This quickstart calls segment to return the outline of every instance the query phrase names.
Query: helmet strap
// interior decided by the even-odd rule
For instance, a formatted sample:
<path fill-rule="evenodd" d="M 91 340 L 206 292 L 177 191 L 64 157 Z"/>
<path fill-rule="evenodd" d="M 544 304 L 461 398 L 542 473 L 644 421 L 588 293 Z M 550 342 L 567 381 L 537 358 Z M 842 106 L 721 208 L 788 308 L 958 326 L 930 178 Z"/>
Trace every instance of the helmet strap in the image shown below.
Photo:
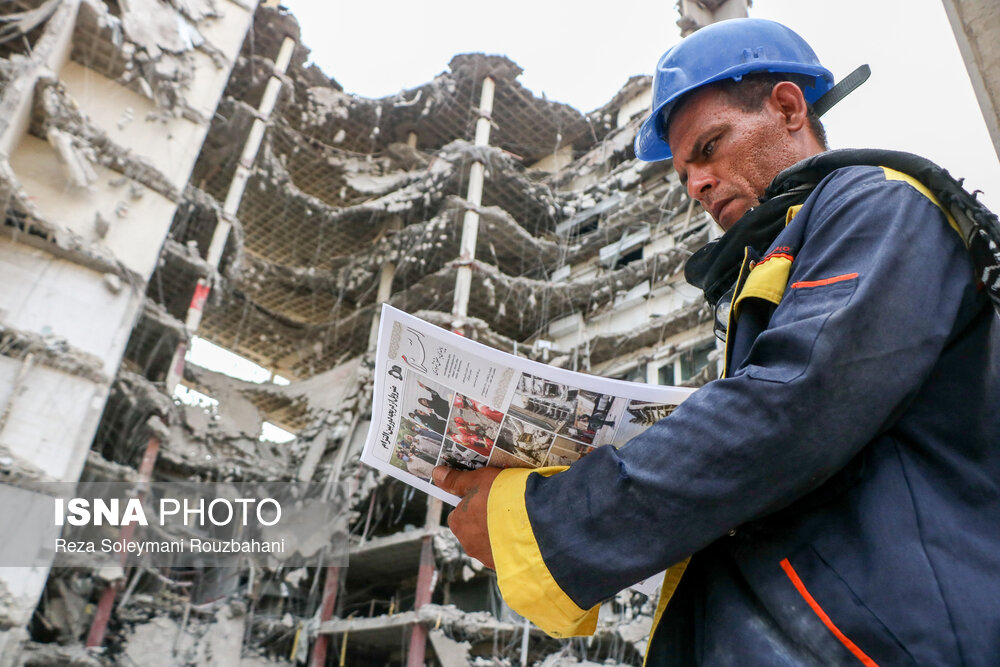
<path fill-rule="evenodd" d="M 871 71 L 869 65 L 865 64 L 856 69 L 835 85 L 826 93 L 813 104 L 813 110 L 818 116 L 822 116 L 823 114 L 866 81 L 870 77 Z"/>

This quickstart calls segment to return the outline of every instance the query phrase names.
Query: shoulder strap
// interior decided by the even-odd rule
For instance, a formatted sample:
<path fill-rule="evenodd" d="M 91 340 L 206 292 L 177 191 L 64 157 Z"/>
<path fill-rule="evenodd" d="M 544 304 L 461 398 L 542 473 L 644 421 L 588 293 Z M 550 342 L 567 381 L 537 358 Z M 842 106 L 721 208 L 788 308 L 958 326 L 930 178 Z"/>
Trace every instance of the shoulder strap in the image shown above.
<path fill-rule="evenodd" d="M 934 194 L 944 211 L 953 217 L 968 249 L 977 274 L 984 285 L 996 312 L 1000 315 L 1000 219 L 972 194 L 965 190 L 961 181 L 954 178 L 946 170 L 927 159 L 909 153 L 876 149 L 846 149 L 825 152 L 807 159 L 781 172 L 768 187 L 765 198 L 776 197 L 791 190 L 812 189 L 826 176 L 834 170 L 849 166 L 864 165 L 886 167 L 899 171 L 918 180 Z"/>

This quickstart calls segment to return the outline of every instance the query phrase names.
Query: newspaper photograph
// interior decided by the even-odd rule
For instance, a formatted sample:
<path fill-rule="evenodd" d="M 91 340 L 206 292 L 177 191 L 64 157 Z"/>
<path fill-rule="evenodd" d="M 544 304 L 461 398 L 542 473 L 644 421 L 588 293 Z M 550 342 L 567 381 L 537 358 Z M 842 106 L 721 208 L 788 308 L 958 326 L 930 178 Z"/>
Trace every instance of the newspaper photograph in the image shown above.
<path fill-rule="evenodd" d="M 505 353 L 448 331 L 383 304 L 377 345 L 371 425 L 362 454 L 363 462 L 454 506 L 462 499 L 433 485 L 433 467 L 443 465 L 470 471 L 484 466 L 532 468 L 569 465 L 603 445 L 621 446 L 660 419 L 669 415 L 694 389 L 630 382 L 566 370 Z M 634 584 L 631 588 L 653 596 L 664 578 L 662 573 Z"/>
<path fill-rule="evenodd" d="M 569 465 L 603 445 L 619 447 L 674 410 L 694 389 L 628 382 L 558 368 L 505 353 L 450 332 L 384 304 L 382 309 L 375 368 L 372 420 L 361 461 L 454 506 L 460 498 L 433 485 L 432 468 L 444 464 L 464 471 L 489 466 L 501 468 Z"/>

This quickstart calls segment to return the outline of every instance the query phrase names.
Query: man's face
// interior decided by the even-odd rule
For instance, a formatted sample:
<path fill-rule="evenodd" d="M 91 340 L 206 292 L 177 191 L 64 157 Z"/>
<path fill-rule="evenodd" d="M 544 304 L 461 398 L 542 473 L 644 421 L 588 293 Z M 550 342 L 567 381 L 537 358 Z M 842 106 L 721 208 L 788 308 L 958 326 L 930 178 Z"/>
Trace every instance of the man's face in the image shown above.
<path fill-rule="evenodd" d="M 710 86 L 693 93 L 670 117 L 668 139 L 673 155 L 673 164 L 682 184 L 686 185 L 689 195 L 698 201 L 726 231 L 748 210 L 757 205 L 767 186 L 779 172 L 797 161 L 788 134 L 785 130 L 784 116 L 775 104 L 768 100 L 761 111 L 743 111 L 718 89 Z"/>

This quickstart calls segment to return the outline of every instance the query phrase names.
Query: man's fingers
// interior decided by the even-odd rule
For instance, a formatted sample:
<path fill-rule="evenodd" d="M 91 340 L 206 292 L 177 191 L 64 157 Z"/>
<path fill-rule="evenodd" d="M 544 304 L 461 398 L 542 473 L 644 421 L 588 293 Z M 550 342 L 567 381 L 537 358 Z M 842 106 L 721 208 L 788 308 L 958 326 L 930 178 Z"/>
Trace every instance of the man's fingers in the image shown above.
<path fill-rule="evenodd" d="M 433 471 L 433 480 L 435 485 L 447 491 L 459 496 L 464 496 L 468 490 L 469 486 L 468 480 L 463 478 L 469 473 L 444 466 L 436 466 Z"/>
<path fill-rule="evenodd" d="M 459 470 L 445 466 L 438 466 L 433 469 L 432 478 L 435 485 L 463 498 L 473 490 L 483 485 L 488 489 L 493 479 L 500 471 L 499 469 L 486 467 L 468 471 Z"/>

